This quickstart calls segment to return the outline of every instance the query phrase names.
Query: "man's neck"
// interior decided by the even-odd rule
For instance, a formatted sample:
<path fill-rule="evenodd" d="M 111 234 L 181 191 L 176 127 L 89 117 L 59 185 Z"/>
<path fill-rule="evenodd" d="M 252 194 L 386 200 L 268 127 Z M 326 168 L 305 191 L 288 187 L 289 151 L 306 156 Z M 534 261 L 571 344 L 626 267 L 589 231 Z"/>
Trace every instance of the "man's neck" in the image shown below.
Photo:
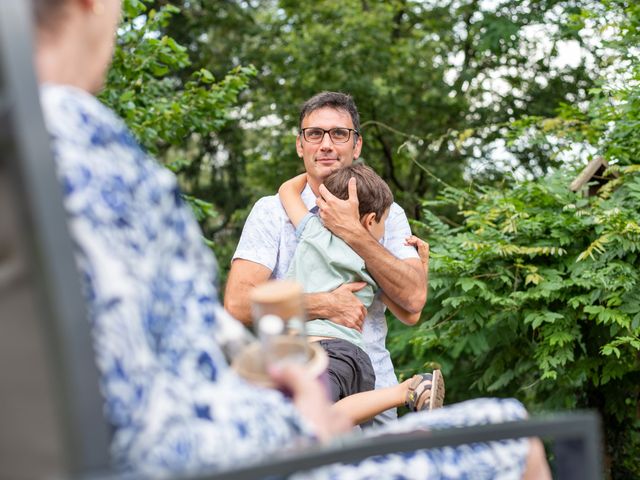
<path fill-rule="evenodd" d="M 322 182 L 316 179 L 309 178 L 309 176 L 307 176 L 307 183 L 316 197 L 320 196 L 319 195 L 319 187 Z"/>

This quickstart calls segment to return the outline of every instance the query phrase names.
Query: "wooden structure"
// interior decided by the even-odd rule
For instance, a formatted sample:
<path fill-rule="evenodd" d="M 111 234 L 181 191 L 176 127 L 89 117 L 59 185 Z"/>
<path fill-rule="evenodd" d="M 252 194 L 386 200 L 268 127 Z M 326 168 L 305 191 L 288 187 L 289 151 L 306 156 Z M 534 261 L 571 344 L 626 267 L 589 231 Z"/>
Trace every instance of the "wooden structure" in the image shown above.
<path fill-rule="evenodd" d="M 592 196 L 596 195 L 599 189 L 610 180 L 613 175 L 609 176 L 610 175 L 605 176 L 605 172 L 609 165 L 603 157 L 597 157 L 592 159 L 575 180 L 571 183 L 569 188 L 574 192 L 578 192 L 584 189 L 586 196 Z"/>

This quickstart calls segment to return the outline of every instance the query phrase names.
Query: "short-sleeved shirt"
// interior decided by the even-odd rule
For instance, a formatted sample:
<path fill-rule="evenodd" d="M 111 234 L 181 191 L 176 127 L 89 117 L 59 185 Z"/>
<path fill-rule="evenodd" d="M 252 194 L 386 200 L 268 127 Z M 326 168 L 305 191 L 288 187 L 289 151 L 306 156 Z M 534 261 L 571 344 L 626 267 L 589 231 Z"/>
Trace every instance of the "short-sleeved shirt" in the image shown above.
<path fill-rule="evenodd" d="M 219 344 L 244 329 L 222 309 L 216 289 L 217 266 L 211 251 L 204 244 L 201 231 L 190 209 L 182 202 L 175 176 L 146 155 L 119 118 L 90 94 L 73 87 L 48 85 L 41 88 L 41 101 L 62 189 L 77 263 L 81 274 L 105 403 L 105 414 L 112 431 L 111 455 L 116 466 L 125 470 L 137 470 L 153 478 L 196 469 L 229 467 L 314 438 L 312 433 L 293 405 L 276 390 L 257 388 L 245 382 L 229 368 Z"/>
<path fill-rule="evenodd" d="M 287 276 L 296 280 L 301 284 L 305 293 L 314 293 L 331 291 L 345 283 L 362 281 L 368 284 L 355 294 L 365 307 L 369 307 L 373 301 L 377 285 L 366 269 L 364 260 L 346 243 L 327 229 L 317 215 L 309 213 L 303 218 L 296 231 L 299 242 L 289 269 Z M 363 349 L 364 345 L 361 333 L 355 329 L 346 327 L 325 319 L 315 319 L 307 322 L 306 329 L 309 336 L 322 336 L 341 339 L 348 341 Z"/>
<path fill-rule="evenodd" d="M 264 197 L 256 202 L 246 222 L 237 248 L 233 258 L 239 258 L 252 261 L 263 265 L 272 271 L 271 278 L 278 279 L 285 278 L 297 245 L 295 230 L 280 202 L 278 195 Z M 376 374 L 376 389 L 398 384 L 389 353 L 385 345 L 387 330 L 385 315 L 385 307 L 378 293 L 370 307 L 363 328 L 363 338 L 366 351 L 370 357 Z M 415 248 L 405 245 L 405 240 L 411 233 L 406 215 L 399 205 L 393 203 L 388 217 L 385 223 L 385 233 L 381 244 L 396 257 L 402 260 L 410 258 L 419 258 Z M 315 206 L 315 196 L 308 185 L 302 192 L 302 199 L 309 210 Z"/>

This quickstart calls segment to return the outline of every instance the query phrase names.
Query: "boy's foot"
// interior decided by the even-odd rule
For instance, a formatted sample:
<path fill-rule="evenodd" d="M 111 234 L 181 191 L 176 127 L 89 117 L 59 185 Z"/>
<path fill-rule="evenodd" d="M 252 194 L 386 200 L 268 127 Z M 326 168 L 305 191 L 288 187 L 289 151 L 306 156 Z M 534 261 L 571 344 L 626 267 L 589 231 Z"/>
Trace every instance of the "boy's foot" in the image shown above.
<path fill-rule="evenodd" d="M 411 411 L 431 410 L 437 408 L 442 407 L 444 401 L 445 391 L 444 380 L 440 370 L 436 369 L 433 373 L 429 373 L 414 375 L 410 381 L 409 388 L 407 395 L 406 405 Z"/>

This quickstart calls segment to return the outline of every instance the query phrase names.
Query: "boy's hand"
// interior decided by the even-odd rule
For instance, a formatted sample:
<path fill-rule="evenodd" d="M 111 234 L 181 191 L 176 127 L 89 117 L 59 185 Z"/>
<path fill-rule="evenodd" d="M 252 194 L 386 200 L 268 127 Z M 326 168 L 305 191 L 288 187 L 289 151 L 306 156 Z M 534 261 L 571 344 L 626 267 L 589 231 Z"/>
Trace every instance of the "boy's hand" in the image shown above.
<path fill-rule="evenodd" d="M 405 244 L 407 245 L 416 247 L 426 275 L 428 278 L 429 264 L 429 244 L 421 239 L 414 235 L 412 235 L 405 240 Z"/>

